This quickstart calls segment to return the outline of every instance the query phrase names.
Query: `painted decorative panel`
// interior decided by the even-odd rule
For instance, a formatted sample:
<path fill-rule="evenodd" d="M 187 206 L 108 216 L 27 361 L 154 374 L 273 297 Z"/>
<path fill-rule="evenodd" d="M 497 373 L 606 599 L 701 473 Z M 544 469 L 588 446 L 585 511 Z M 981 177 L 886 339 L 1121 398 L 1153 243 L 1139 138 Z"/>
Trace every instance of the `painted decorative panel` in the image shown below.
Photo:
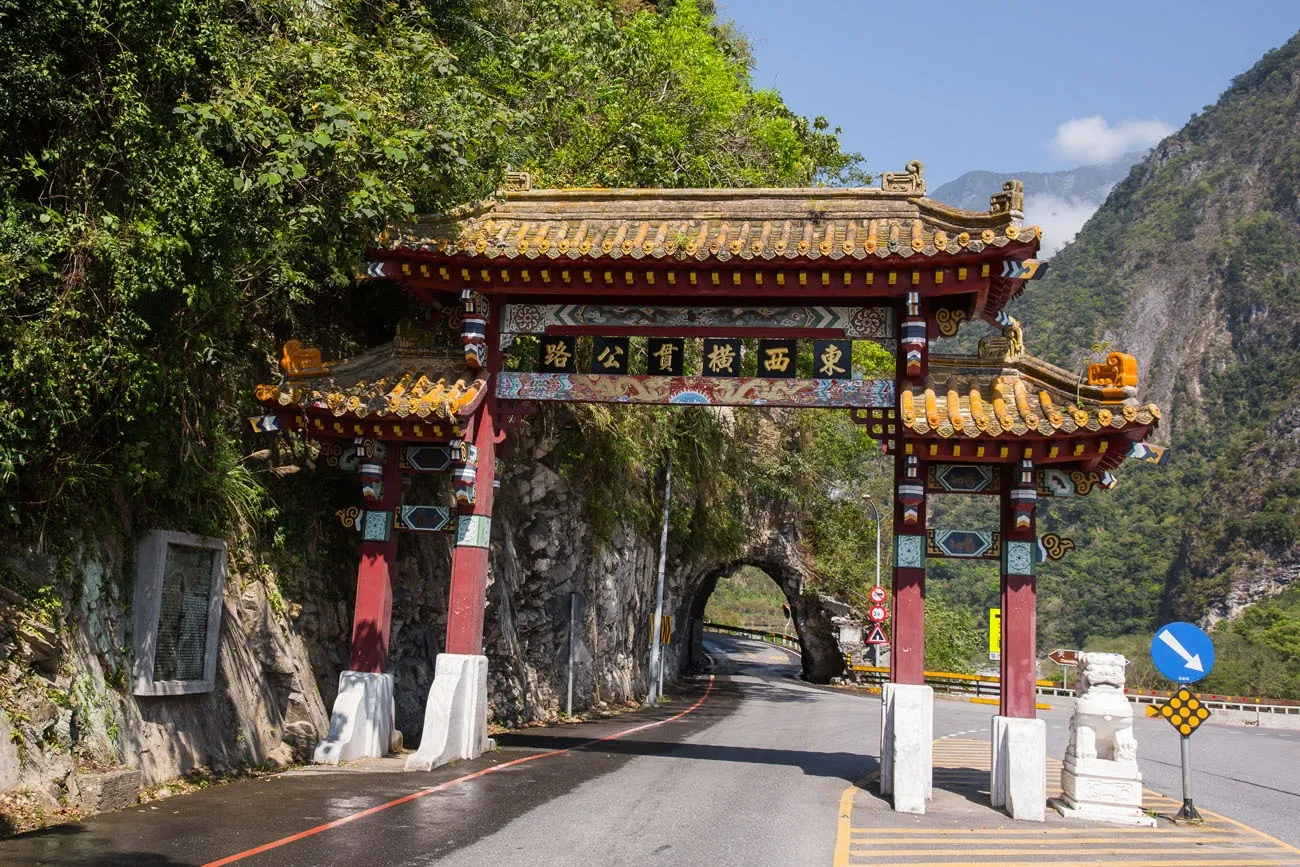
<path fill-rule="evenodd" d="M 928 490 L 965 494 L 999 494 L 999 468 L 986 464 L 932 464 L 928 466 L 927 485 Z"/>
<path fill-rule="evenodd" d="M 1003 565 L 1003 572 L 1007 575 L 1034 575 L 1034 564 L 1037 553 L 1035 543 L 1018 541 L 1009 541 L 1004 544 Z"/>
<path fill-rule="evenodd" d="M 844 338 L 896 340 L 895 312 L 889 307 L 769 307 L 704 308 L 645 306 L 529 304 L 506 304 L 504 310 L 502 329 L 504 333 L 541 334 L 552 328 L 598 328 L 655 329 L 670 328 L 688 330 L 725 328 L 735 334 L 750 329 L 838 330 Z"/>
<path fill-rule="evenodd" d="M 997 559 L 1001 556 L 1000 533 L 993 531 L 950 529 L 936 529 L 927 530 L 927 555 L 935 557 L 973 559 Z"/>
<path fill-rule="evenodd" d="M 1088 495 L 1096 487 L 1108 489 L 1114 486 L 1115 480 L 1114 476 L 1108 472 L 1053 469 L 1038 470 L 1037 485 L 1038 496 L 1067 497 Z"/>
<path fill-rule="evenodd" d="M 491 517 L 484 515 L 467 515 L 459 517 L 457 525 L 456 542 L 458 546 L 485 548 L 489 547 L 490 539 Z"/>
<path fill-rule="evenodd" d="M 916 535 L 896 535 L 895 540 L 895 565 L 899 568 L 925 568 L 925 548 L 926 540 L 924 536 Z"/>
<path fill-rule="evenodd" d="M 397 529 L 413 531 L 435 532 L 449 530 L 456 515 L 455 510 L 448 507 L 421 505 L 400 505 L 395 512 L 395 525 Z"/>
<path fill-rule="evenodd" d="M 461 449 L 445 445 L 433 446 L 407 446 L 402 450 L 401 465 L 402 470 L 421 472 L 445 472 L 450 470 L 454 461 L 463 460 Z"/>
<path fill-rule="evenodd" d="M 702 405 L 816 407 L 825 408 L 894 407 L 895 383 L 891 380 L 790 380 L 758 378 L 611 376 L 509 372 L 497 374 L 496 395 L 501 399 L 567 402 Z"/>
<path fill-rule="evenodd" d="M 385 542 L 389 540 L 391 534 L 393 514 L 389 511 L 383 510 L 365 510 L 362 515 L 362 535 L 363 541 L 370 541 Z"/>

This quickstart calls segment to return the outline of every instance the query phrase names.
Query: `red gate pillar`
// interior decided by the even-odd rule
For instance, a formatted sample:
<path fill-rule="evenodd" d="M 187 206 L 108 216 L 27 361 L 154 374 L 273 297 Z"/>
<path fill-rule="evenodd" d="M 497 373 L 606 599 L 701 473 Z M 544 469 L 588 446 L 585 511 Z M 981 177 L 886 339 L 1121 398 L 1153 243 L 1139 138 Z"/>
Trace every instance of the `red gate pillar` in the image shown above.
<path fill-rule="evenodd" d="M 392 574 L 396 564 L 396 543 L 393 524 L 394 509 L 400 504 L 402 490 L 400 464 L 401 446 L 367 439 L 357 439 L 357 456 L 364 506 L 356 521 L 363 537 L 358 571 L 349 669 L 340 673 L 338 690 L 331 713 L 330 728 L 315 750 L 313 761 L 326 764 L 385 755 L 392 746 L 394 727 L 394 681 L 391 674 L 385 673 L 391 625 L 392 601 Z"/>
<path fill-rule="evenodd" d="M 445 652 L 453 654 L 476 655 L 482 654 L 486 586 L 489 562 L 489 542 L 496 467 L 494 418 L 495 400 L 490 395 L 483 403 L 473 423 L 472 441 L 477 450 L 477 468 L 475 478 L 475 501 L 466 514 L 463 506 L 458 518 L 456 542 L 452 557 Z"/>
<path fill-rule="evenodd" d="M 400 445 L 364 441 L 358 444 L 359 473 L 362 481 L 365 509 L 359 518 L 363 539 L 358 573 L 351 644 L 350 671 L 382 674 L 386 669 L 392 606 L 392 572 L 395 567 L 397 542 L 393 529 L 392 515 L 401 498 Z"/>
<path fill-rule="evenodd" d="M 1037 557 L 1037 539 L 1035 526 L 1036 486 L 1034 464 L 1026 458 L 1015 467 L 1006 467 L 1003 474 L 1001 504 L 1002 559 L 1001 576 L 1002 639 L 1000 716 L 1031 719 L 1035 717 L 1037 668 L 1036 661 L 1036 594 L 1034 568 Z"/>
<path fill-rule="evenodd" d="M 924 684 L 924 621 L 926 512 L 924 467 L 913 450 L 918 447 L 906 440 L 901 397 L 913 385 L 922 383 L 928 370 L 928 336 L 930 326 L 918 292 L 908 292 L 901 311 L 902 326 L 896 365 L 896 389 L 899 394 L 895 446 L 894 561 L 891 663 L 891 682 L 903 684 Z"/>
<path fill-rule="evenodd" d="M 925 653 L 924 648 L 925 554 L 926 508 L 923 467 L 916 455 L 905 453 L 910 444 L 899 450 L 895 462 L 894 549 L 891 669 L 891 682 L 905 684 L 924 684 Z"/>
<path fill-rule="evenodd" d="M 496 425 L 497 402 L 493 394 L 500 365 L 499 327 L 501 302 L 492 302 L 491 317 L 485 317 L 487 301 L 471 291 L 462 296 L 465 306 L 466 358 L 473 368 L 486 363 L 485 387 L 489 390 L 464 437 L 473 449 L 473 492 L 467 490 L 470 480 L 468 461 L 456 479 L 458 507 L 456 538 L 452 556 L 445 649 L 436 659 L 434 681 L 430 688 L 419 749 L 406 760 L 406 770 L 427 770 L 461 759 L 475 758 L 492 746 L 487 734 L 487 659 L 483 654 L 483 633 L 496 462 L 495 450 L 498 440 Z"/>
<path fill-rule="evenodd" d="M 1001 693 L 999 714 L 992 719 L 990 731 L 992 762 L 990 777 L 990 797 L 994 807 L 1004 807 L 1015 820 L 1044 821 L 1046 796 L 1046 725 L 1036 717 L 1036 609 L 1034 568 L 1038 555 L 1035 528 L 1036 487 L 1035 468 L 1027 454 L 1016 466 L 1003 466 L 1001 493 L 1001 598 L 1002 614 Z"/>

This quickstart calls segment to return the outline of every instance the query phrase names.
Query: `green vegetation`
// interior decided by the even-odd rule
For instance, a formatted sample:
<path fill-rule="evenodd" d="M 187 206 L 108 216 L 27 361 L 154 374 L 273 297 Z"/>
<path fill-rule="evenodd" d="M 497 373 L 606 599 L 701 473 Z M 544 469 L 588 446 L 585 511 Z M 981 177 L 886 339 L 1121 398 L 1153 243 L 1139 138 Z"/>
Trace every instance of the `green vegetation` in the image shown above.
<path fill-rule="evenodd" d="M 546 184 L 697 185 L 790 184 L 853 175 L 858 159 L 840 152 L 833 130 L 790 114 L 775 93 L 750 86 L 744 45 L 689 1 L 664 10 L 592 0 L 534 0 L 487 4 L 464 0 L 310 3 L 305 0 L 252 0 L 239 4 L 137 0 L 111 7 L 75 0 L 28 4 L 6 1 L 0 7 L 0 292 L 0 479 L 5 520 L 29 539 L 97 517 L 116 524 L 115 497 L 128 499 L 141 512 L 179 516 L 189 529 L 221 533 L 278 519 L 267 474 L 242 457 L 253 451 L 242 430 L 252 383 L 265 376 L 280 339 L 309 335 L 336 355 L 380 340 L 407 309 L 404 299 L 354 288 L 364 245 L 388 222 L 482 198 L 499 185 L 506 163 L 532 171 Z"/>
<path fill-rule="evenodd" d="M 610 0 L 349 0 L 325 5 L 302 0 L 130 1 L 108 7 L 83 0 L 0 1 L 0 395 L 0 519 L 7 527 L 6 552 L 87 550 L 153 522 L 233 540 L 250 577 L 263 580 L 277 612 L 298 594 L 287 565 L 312 557 L 323 598 L 347 597 L 340 534 L 320 531 L 321 505 L 342 497 L 328 474 L 274 472 L 311 462 L 301 442 L 282 437 L 268 450 L 242 420 L 257 411 L 250 388 L 272 374 L 281 341 L 305 337 L 334 359 L 389 338 L 396 321 L 419 312 L 397 289 L 356 284 L 365 246 L 388 224 L 484 198 L 500 186 L 507 166 L 532 173 L 538 185 L 679 186 L 801 185 L 865 180 L 858 155 L 844 153 L 827 121 L 793 115 L 775 92 L 752 87 L 746 43 L 697 0 L 651 4 Z M 874 566 L 859 531 L 867 522 L 854 498 L 869 489 L 882 502 L 888 478 L 863 459 L 879 450 L 856 426 L 832 414 L 791 414 L 778 428 L 765 414 L 585 407 L 539 414 L 522 436 L 560 442 L 543 458 L 588 492 L 587 517 L 608 540 L 619 521 L 654 527 L 659 474 L 667 454 L 674 460 L 673 539 L 678 557 L 735 552 L 743 542 L 745 503 L 796 502 L 822 588 L 837 592 L 866 578 Z M 76 583 L 69 574 L 38 604 L 51 618 L 64 617 Z M 884 367 L 892 361 L 864 345 L 858 364 Z"/>
<path fill-rule="evenodd" d="M 756 568 L 747 566 L 720 578 L 705 610 L 705 619 L 715 623 L 779 632 L 793 632 L 789 619 L 781 610 L 786 601 L 781 591 L 767 574 Z"/>
<path fill-rule="evenodd" d="M 1294 77 L 1300 66 L 1300 37 L 1296 37 L 1237 79 L 1228 91 L 1120 183 L 1073 243 L 1055 257 L 1050 275 L 1009 308 L 1024 323 L 1030 350 L 1071 369 L 1080 369 L 1092 343 L 1127 333 L 1119 351 L 1144 351 L 1155 363 L 1141 372 L 1144 386 L 1161 376 L 1172 383 L 1172 405 L 1163 407 L 1173 451 L 1167 467 L 1124 466 L 1115 491 L 1046 504 L 1040 529 L 1076 539 L 1078 549 L 1042 569 L 1041 638 L 1044 644 L 1119 644 L 1134 662 L 1129 675 L 1142 680 L 1150 635 L 1159 622 L 1176 617 L 1199 621 L 1211 607 L 1224 607 L 1230 586 L 1281 584 L 1300 558 L 1300 443 L 1295 436 L 1294 396 L 1300 392 L 1300 241 L 1294 190 L 1300 175 L 1300 142 L 1287 122 L 1300 108 Z M 1215 630 L 1223 648 L 1218 669 L 1205 683 L 1206 690 L 1231 693 L 1266 692 L 1279 697 L 1300 697 L 1300 689 L 1286 671 L 1295 658 L 1274 638 L 1296 624 L 1293 606 L 1270 602 L 1247 610 L 1238 621 Z M 1157 300 L 1177 309 L 1171 333 L 1135 332 L 1132 319 Z M 1276 620 L 1267 630 L 1252 625 L 1263 613 Z"/>

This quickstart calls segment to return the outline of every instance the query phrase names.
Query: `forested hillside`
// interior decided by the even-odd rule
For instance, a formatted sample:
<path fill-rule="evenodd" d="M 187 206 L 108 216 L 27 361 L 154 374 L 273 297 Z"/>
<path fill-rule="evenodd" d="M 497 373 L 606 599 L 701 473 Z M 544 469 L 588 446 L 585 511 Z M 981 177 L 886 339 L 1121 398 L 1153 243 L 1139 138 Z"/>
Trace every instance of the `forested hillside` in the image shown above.
<path fill-rule="evenodd" d="M 1164 468 L 1126 465 L 1114 492 L 1050 505 L 1043 528 L 1075 537 L 1081 549 L 1045 570 L 1044 585 L 1060 610 L 1047 610 L 1043 623 L 1048 642 L 1149 631 L 1165 616 L 1210 621 L 1234 616 L 1251 603 L 1274 597 L 1219 633 L 1234 646 L 1235 671 L 1225 668 L 1205 684 L 1213 690 L 1299 693 L 1294 678 L 1246 678 L 1246 671 L 1295 671 L 1300 662 L 1300 623 L 1295 606 L 1300 565 L 1300 200 L 1300 37 L 1295 37 L 1235 80 L 1223 96 L 1136 166 L 1070 246 L 1057 255 L 1047 278 L 1024 294 L 1009 310 L 1024 323 L 1029 350 L 1074 370 L 1107 345 L 1138 356 L 1143 394 L 1166 410 L 1157 439 L 1174 447 Z M 1130 655 L 1144 653 L 1134 638 Z"/>
<path fill-rule="evenodd" d="M 531 172 L 536 185 L 683 186 L 810 185 L 867 179 L 826 121 L 794 115 L 775 91 L 753 88 L 745 39 L 714 18 L 710 3 L 624 0 L 226 0 L 0 1 L 0 524 L 0 792 L 20 781 L 47 810 L 71 796 L 75 773 L 127 764 L 153 782 L 203 763 L 228 767 L 310 749 L 345 659 L 358 545 L 329 515 L 357 498 L 355 486 L 318 466 L 300 441 L 251 434 L 252 386 L 272 374 L 282 341 L 303 338 L 337 359 L 389 339 L 398 320 L 421 313 L 396 289 L 356 281 L 366 248 L 388 224 L 492 196 L 509 168 Z M 802 593 L 845 591 L 874 571 L 859 493 L 884 499 L 889 477 L 867 458 L 880 450 L 842 414 L 791 413 L 777 426 L 762 413 L 713 414 L 598 407 L 537 414 L 517 436 L 530 460 L 509 461 L 503 474 L 487 636 L 494 718 L 515 723 L 554 712 L 553 644 L 566 634 L 550 603 L 578 589 L 590 597 L 593 656 L 579 677 L 579 703 L 631 700 L 646 676 L 631 649 L 638 639 L 662 463 L 674 455 L 670 580 L 685 574 L 694 558 L 722 564 L 748 543 L 744 502 L 759 497 L 797 515 Z M 213 694 L 141 708 L 130 691 L 133 539 L 158 526 L 225 538 L 231 549 L 222 633 L 223 665 Z M 417 736 L 445 614 L 447 542 L 422 538 L 401 545 L 392 647 L 400 724 Z M 542 490 L 555 506 L 553 527 L 518 504 Z"/>

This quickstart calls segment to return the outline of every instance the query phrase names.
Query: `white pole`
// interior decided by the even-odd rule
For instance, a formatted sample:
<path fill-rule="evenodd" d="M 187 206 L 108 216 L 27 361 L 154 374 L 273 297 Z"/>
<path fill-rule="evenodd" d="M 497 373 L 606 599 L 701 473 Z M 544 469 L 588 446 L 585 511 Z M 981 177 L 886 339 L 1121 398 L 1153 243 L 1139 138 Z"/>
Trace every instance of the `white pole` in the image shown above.
<path fill-rule="evenodd" d="M 875 587 L 881 587 L 881 532 L 879 511 L 873 499 L 865 495 L 863 498 L 872 506 L 875 525 L 876 541 L 875 566 Z M 875 668 L 880 666 L 880 645 L 876 644 L 872 647 L 873 664 Z"/>
<path fill-rule="evenodd" d="M 568 643 L 568 662 L 567 685 L 566 716 L 572 717 L 573 705 L 574 679 L 575 645 L 575 629 L 577 609 L 577 592 L 570 592 L 570 613 Z"/>
<path fill-rule="evenodd" d="M 655 615 L 652 624 L 652 631 L 650 643 L 650 678 L 648 704 L 653 707 L 657 707 L 661 690 L 662 666 L 659 642 L 662 626 L 664 587 L 671 487 L 671 453 L 666 460 L 663 514 L 658 567 Z"/>

